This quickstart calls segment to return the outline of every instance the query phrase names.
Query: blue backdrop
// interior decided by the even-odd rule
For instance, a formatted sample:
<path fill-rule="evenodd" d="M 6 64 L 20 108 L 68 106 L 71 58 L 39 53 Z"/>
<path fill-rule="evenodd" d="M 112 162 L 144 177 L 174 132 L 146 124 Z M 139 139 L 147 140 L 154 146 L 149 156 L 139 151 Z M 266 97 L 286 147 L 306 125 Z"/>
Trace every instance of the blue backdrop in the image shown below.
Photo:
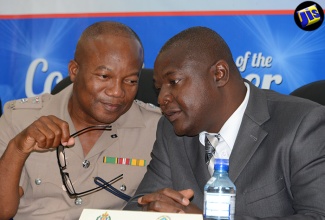
<path fill-rule="evenodd" d="M 289 93 L 298 87 L 313 81 L 324 79 L 323 65 L 325 61 L 325 35 L 324 24 L 318 29 L 314 31 L 304 31 L 297 27 L 292 13 L 281 15 L 240 15 L 188 16 L 145 16 L 68 18 L 0 19 L 0 63 L 1 67 L 0 88 L 0 96 L 3 105 L 8 100 L 37 95 L 44 92 L 49 92 L 57 82 L 67 75 L 67 63 L 72 59 L 77 41 L 82 31 L 92 23 L 102 20 L 112 20 L 119 21 L 128 25 L 138 33 L 143 42 L 145 50 L 145 67 L 149 68 L 153 67 L 154 60 L 161 46 L 171 37 L 177 33 L 191 26 L 206 26 L 215 30 L 227 41 L 233 53 L 234 59 L 243 76 L 262 88 L 275 90 L 285 94 Z"/>

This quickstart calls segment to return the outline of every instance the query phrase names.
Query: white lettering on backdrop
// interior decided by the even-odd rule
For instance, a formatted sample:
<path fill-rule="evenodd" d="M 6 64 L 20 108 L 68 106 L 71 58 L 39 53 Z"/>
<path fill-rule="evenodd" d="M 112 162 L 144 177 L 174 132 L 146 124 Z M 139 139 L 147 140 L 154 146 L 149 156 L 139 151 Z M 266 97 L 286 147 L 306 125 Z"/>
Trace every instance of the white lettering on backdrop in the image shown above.
<path fill-rule="evenodd" d="M 37 95 L 33 91 L 33 83 L 36 71 L 38 65 L 42 65 L 41 71 L 45 74 L 48 70 L 48 61 L 42 58 L 38 58 L 33 61 L 28 68 L 25 85 L 25 92 L 27 97 L 32 97 L 44 93 L 50 93 L 53 82 L 56 78 L 56 84 L 63 79 L 63 75 L 60 72 L 56 71 L 49 73 L 45 81 L 43 91 Z M 247 51 L 244 56 L 239 56 L 236 60 L 236 64 L 240 72 L 244 72 L 246 69 L 249 62 L 250 57 L 252 58 L 250 64 L 254 68 L 269 68 L 272 66 L 272 62 L 273 58 L 270 56 L 266 57 L 265 58 L 261 52 L 252 54 L 250 51 Z M 249 73 L 245 78 L 250 81 L 254 83 L 258 87 L 265 89 L 270 89 L 273 82 L 278 85 L 282 83 L 282 76 L 278 74 L 274 75 L 270 74 L 265 74 L 261 76 L 255 73 Z"/>
<path fill-rule="evenodd" d="M 48 61 L 42 58 L 38 58 L 33 61 L 30 65 L 28 69 L 25 84 L 25 92 L 27 97 L 32 97 L 38 95 L 40 95 L 33 92 L 33 83 L 36 71 L 38 65 L 42 65 L 41 71 L 45 74 L 48 70 Z M 63 79 L 63 75 L 59 72 L 58 71 L 54 71 L 49 74 L 46 79 L 44 84 L 43 91 L 39 94 L 45 93 L 49 93 L 51 92 L 51 88 L 54 80 L 56 77 L 56 83 L 57 83 Z"/>
<path fill-rule="evenodd" d="M 238 68 L 240 72 L 244 72 L 246 69 L 249 62 L 250 57 L 252 57 L 250 64 L 252 68 L 269 68 L 272 66 L 272 62 L 273 58 L 271 56 L 267 56 L 267 57 L 263 56 L 262 52 L 252 54 L 250 51 L 247 51 L 244 56 L 241 56 L 237 57 L 236 61 L 236 65 Z M 272 82 L 273 82 L 277 85 L 278 85 L 282 83 L 282 76 L 278 74 L 274 75 L 270 74 L 264 74 L 264 76 L 260 76 L 260 75 L 253 73 L 249 73 L 245 78 L 255 84 L 255 86 L 259 87 L 263 89 L 270 89 L 271 87 Z M 262 81 L 262 85 L 261 82 L 261 78 L 263 78 Z"/>

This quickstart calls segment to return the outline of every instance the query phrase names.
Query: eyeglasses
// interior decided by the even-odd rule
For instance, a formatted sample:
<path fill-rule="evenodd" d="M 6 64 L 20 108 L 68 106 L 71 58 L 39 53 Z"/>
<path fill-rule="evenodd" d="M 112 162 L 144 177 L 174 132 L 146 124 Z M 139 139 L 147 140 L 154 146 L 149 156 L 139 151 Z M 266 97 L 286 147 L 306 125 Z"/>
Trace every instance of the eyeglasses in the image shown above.
<path fill-rule="evenodd" d="M 63 171 L 66 169 L 66 163 L 65 150 L 64 152 L 65 147 L 63 145 L 59 145 L 57 148 L 57 158 L 61 176 L 62 177 L 62 181 L 64 185 L 69 196 L 72 198 L 80 197 L 105 188 L 106 187 L 123 178 L 123 174 L 120 175 L 107 182 L 106 182 L 98 187 L 79 193 L 76 192 L 74 188 L 71 180 L 69 176 L 69 173 Z M 111 130 L 111 126 L 109 125 L 96 125 L 94 126 L 90 126 L 76 132 L 70 135 L 70 137 L 75 137 L 89 131 L 96 130 Z"/>
<path fill-rule="evenodd" d="M 94 180 L 95 184 L 96 184 L 102 187 L 104 186 L 105 190 L 106 190 L 110 193 L 120 198 L 121 199 L 125 200 L 127 203 L 131 198 L 132 197 L 120 191 L 114 187 L 110 184 L 108 183 L 103 179 L 99 177 L 95 177 Z"/>

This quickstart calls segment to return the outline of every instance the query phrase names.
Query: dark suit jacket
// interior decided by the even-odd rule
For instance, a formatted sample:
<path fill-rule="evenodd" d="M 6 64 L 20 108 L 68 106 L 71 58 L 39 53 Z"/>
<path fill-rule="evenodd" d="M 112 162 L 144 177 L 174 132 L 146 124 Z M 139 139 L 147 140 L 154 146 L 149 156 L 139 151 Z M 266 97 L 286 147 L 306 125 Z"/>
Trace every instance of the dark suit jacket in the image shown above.
<path fill-rule="evenodd" d="M 236 206 L 236 219 L 256 219 L 261 218 L 290 220 L 325 219 L 325 107 L 304 99 L 282 95 L 270 90 L 261 90 L 250 84 L 251 90 L 249 100 L 233 150 L 230 157 L 230 166 L 229 175 L 237 187 Z M 135 196 L 153 192 L 159 189 L 167 187 L 179 190 L 191 188 L 195 191 L 193 201 L 198 207 L 203 208 L 203 189 L 210 176 L 204 161 L 204 147 L 200 144 L 198 136 L 192 137 L 182 137 L 176 136 L 171 125 L 164 116 L 158 124 L 157 137 L 152 153 L 152 158 L 146 174 L 137 191 Z M 136 200 L 132 200 L 124 209 L 140 209 L 136 204 Z"/>

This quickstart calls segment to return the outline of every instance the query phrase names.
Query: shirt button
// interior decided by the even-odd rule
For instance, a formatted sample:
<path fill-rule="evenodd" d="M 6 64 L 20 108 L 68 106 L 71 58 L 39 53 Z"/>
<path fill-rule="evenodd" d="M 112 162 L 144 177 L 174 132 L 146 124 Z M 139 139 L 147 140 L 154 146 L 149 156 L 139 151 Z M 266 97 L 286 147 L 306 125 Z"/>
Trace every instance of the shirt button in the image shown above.
<path fill-rule="evenodd" d="M 82 164 L 83 168 L 88 168 L 90 166 L 90 162 L 87 160 L 85 160 L 85 162 L 84 160 Z"/>
<path fill-rule="evenodd" d="M 120 187 L 120 189 L 121 191 L 125 191 L 126 189 L 126 185 L 122 184 Z"/>
<path fill-rule="evenodd" d="M 82 201 L 83 203 L 82 198 L 76 198 L 75 201 L 75 205 L 82 205 Z"/>
<path fill-rule="evenodd" d="M 36 178 L 38 179 L 35 179 L 35 183 L 36 185 L 40 185 L 42 181 L 40 178 Z"/>

